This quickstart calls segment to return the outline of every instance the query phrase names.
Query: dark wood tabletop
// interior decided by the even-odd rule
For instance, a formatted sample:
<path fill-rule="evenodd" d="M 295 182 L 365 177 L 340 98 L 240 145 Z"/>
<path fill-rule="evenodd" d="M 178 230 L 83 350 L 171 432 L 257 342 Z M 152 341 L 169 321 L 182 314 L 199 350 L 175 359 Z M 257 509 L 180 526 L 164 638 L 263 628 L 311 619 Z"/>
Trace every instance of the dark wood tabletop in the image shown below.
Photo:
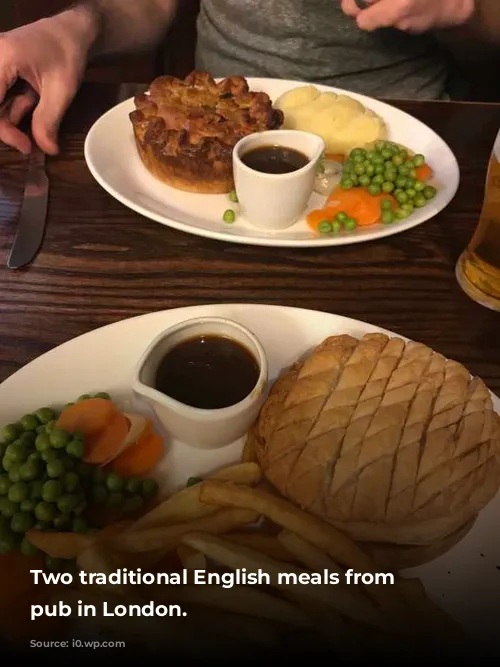
<path fill-rule="evenodd" d="M 0 382 L 36 356 L 78 335 L 107 324 L 147 312 L 190 305 L 223 302 L 254 302 L 317 309 L 367 321 L 424 343 L 438 351 L 465 364 L 473 373 L 481 375 L 493 391 L 500 392 L 500 315 L 475 304 L 459 289 L 454 272 L 455 262 L 473 234 L 481 207 L 487 162 L 500 121 L 500 105 L 435 102 L 399 102 L 395 104 L 432 127 L 452 147 L 461 167 L 461 184 L 457 196 L 444 212 L 415 229 L 378 241 L 339 247 L 308 249 L 270 248 L 229 244 L 182 233 L 139 216 L 118 203 L 95 182 L 84 163 L 83 148 L 85 135 L 94 120 L 117 101 L 118 87 L 102 84 L 89 84 L 83 87 L 62 127 L 62 153 L 46 162 L 51 183 L 47 231 L 41 252 L 28 268 L 14 272 L 6 268 L 6 260 L 14 237 L 26 172 L 26 159 L 6 147 L 0 148 Z"/>

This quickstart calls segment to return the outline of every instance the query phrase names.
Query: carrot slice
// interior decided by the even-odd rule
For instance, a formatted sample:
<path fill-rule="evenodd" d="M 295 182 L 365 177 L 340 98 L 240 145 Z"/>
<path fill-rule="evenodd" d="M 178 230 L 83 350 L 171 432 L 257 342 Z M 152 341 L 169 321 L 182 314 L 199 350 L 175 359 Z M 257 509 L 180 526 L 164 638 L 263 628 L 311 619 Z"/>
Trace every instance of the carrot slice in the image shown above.
<path fill-rule="evenodd" d="M 425 164 L 421 166 L 416 168 L 416 175 L 418 180 L 423 181 L 429 181 L 433 176 L 433 171 L 432 169 L 429 165 Z"/>
<path fill-rule="evenodd" d="M 104 463 L 112 458 L 119 449 L 127 435 L 130 424 L 123 414 L 117 412 L 103 429 L 91 438 L 86 439 L 84 459 L 85 463 L 98 464 Z"/>
<path fill-rule="evenodd" d="M 354 188 L 347 190 L 337 187 L 328 198 L 325 208 L 328 210 L 328 214 L 334 217 L 341 211 L 356 220 L 359 226 L 367 226 L 375 224 L 380 221 L 381 215 L 381 201 L 388 198 L 396 208 L 396 201 L 391 195 L 385 194 L 374 196 L 370 194 L 366 188 Z"/>
<path fill-rule="evenodd" d="M 158 435 L 154 433 L 150 433 L 143 436 L 133 445 L 128 448 L 110 464 L 110 468 L 118 474 L 125 477 L 145 475 L 157 464 L 164 454 L 164 446 L 163 439 Z"/>
<path fill-rule="evenodd" d="M 100 398 L 92 398 L 80 401 L 69 407 L 64 409 L 57 421 L 56 426 L 70 432 L 81 432 L 85 438 L 95 436 L 105 428 L 118 411 L 112 401 Z"/>

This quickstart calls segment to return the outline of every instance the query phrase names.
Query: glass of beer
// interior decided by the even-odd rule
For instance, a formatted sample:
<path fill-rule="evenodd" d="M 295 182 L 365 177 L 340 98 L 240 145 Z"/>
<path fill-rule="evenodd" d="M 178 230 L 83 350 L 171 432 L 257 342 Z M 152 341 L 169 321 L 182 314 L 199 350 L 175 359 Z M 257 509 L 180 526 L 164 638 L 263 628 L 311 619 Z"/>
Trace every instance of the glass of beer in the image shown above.
<path fill-rule="evenodd" d="M 493 310 L 500 311 L 500 132 L 498 133 L 490 160 L 486 183 L 485 197 L 478 225 L 469 245 L 458 261 L 456 268 L 457 280 L 464 291 L 476 302 Z"/>

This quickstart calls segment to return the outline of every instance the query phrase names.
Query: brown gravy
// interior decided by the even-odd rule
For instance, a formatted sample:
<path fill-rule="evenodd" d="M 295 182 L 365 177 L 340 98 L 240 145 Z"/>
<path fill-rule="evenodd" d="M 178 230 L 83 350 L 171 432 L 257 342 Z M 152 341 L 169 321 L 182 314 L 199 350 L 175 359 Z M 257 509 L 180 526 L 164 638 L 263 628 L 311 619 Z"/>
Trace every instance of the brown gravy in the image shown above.
<path fill-rule="evenodd" d="M 300 169 L 309 163 L 309 158 L 302 153 L 294 149 L 283 146 L 270 145 L 268 146 L 262 146 L 249 150 L 241 156 L 241 160 L 245 165 L 254 170 L 262 173 L 273 174 L 284 174 L 291 173 Z"/>
<path fill-rule="evenodd" d="M 155 388 L 174 399 L 186 405 L 201 409 L 218 409 L 228 407 L 239 402 L 249 395 L 256 385 L 260 372 L 259 365 L 251 352 L 237 342 L 227 337 L 206 335 L 194 337 L 179 344 L 168 351 L 159 364 L 155 379 Z"/>

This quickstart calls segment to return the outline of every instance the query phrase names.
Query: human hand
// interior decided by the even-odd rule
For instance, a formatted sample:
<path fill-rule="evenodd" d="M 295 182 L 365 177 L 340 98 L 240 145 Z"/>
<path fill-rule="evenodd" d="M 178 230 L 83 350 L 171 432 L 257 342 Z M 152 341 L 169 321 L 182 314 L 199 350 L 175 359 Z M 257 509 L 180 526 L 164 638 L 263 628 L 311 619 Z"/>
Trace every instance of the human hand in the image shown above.
<path fill-rule="evenodd" d="M 0 35 L 0 140 L 26 154 L 31 151 L 31 140 L 16 127 L 27 113 L 35 107 L 32 122 L 32 138 L 45 153 L 54 154 L 58 152 L 57 133 L 60 122 L 80 84 L 91 42 L 89 28 L 85 33 L 84 16 L 68 12 L 30 24 Z"/>
<path fill-rule="evenodd" d="M 372 31 L 382 28 L 393 27 L 402 31 L 415 32 L 424 32 L 431 29 L 446 28 L 462 25 L 468 22 L 475 12 L 476 0 L 364 0 L 364 4 L 369 6 L 361 9 L 356 0 L 341 0 L 341 7 L 345 14 L 355 18 L 360 29 L 368 31 Z"/>

